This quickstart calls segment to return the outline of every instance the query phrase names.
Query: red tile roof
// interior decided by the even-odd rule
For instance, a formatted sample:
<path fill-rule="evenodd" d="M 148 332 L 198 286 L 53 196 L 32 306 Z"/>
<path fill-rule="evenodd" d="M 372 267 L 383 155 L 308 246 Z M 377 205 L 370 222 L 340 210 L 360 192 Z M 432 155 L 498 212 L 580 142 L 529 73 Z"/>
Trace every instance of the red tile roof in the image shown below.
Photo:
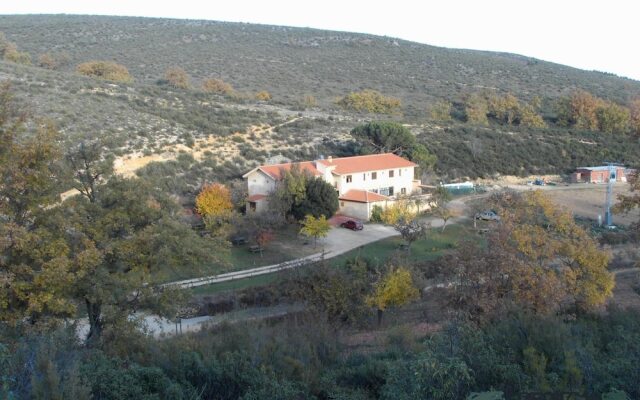
<path fill-rule="evenodd" d="M 361 190 L 352 189 L 347 192 L 339 197 L 340 200 L 367 203 L 389 200 L 390 198 L 386 196 L 381 195 L 377 193 Z"/>
<path fill-rule="evenodd" d="M 281 178 L 281 170 L 291 170 L 292 165 L 296 165 L 315 176 L 323 175 L 316 169 L 316 163 L 320 163 L 327 167 L 334 167 L 330 170 L 335 174 L 339 175 L 369 171 L 374 171 L 418 166 L 417 164 L 391 153 L 385 153 L 383 154 L 378 154 L 327 159 L 322 160 L 259 166 L 256 169 L 261 171 L 273 178 L 277 180 Z M 250 172 L 244 175 L 246 177 Z"/>
<path fill-rule="evenodd" d="M 268 175 L 275 179 L 281 179 L 281 170 L 287 171 L 291 169 L 292 165 L 299 166 L 302 171 L 306 171 L 310 173 L 315 176 L 322 175 L 316 168 L 314 162 L 310 161 L 305 162 L 291 163 L 282 164 L 268 165 L 257 167 L 262 171 Z"/>
<path fill-rule="evenodd" d="M 256 194 L 252 195 L 247 198 L 247 201 L 252 202 L 256 202 L 261 200 L 267 197 L 266 195 L 262 194 Z"/>
<path fill-rule="evenodd" d="M 319 162 L 328 167 L 335 166 L 333 173 L 341 175 L 345 174 L 398 168 L 413 167 L 418 165 L 392 153 L 385 153 L 383 154 L 377 154 L 361 156 L 347 157 L 319 160 Z"/>

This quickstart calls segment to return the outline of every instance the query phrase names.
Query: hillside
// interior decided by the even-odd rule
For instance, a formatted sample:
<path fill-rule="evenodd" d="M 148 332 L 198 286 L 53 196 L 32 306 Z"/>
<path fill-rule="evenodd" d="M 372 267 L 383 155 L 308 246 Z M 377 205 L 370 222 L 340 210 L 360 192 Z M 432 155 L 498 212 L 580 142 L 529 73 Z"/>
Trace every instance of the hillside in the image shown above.
<path fill-rule="evenodd" d="M 427 107 L 439 100 L 451 101 L 459 109 L 463 96 L 487 89 L 501 93 L 511 92 L 524 101 L 539 97 L 542 101 L 541 112 L 547 121 L 554 121 L 554 100 L 579 88 L 608 100 L 624 103 L 640 95 L 640 82 L 597 72 L 590 72 L 511 54 L 441 48 L 384 37 L 318 30 L 234 23 L 119 17 L 46 15 L 42 16 L 0 16 L 0 31 L 22 51 L 28 52 L 35 66 L 41 54 L 65 54 L 66 62 L 55 70 L 0 61 L 0 80 L 10 80 L 18 96 L 35 114 L 53 119 L 71 144 L 85 138 L 99 138 L 120 157 L 118 166 L 127 175 L 149 162 L 175 160 L 182 154 L 224 170 L 224 177 L 237 177 L 246 168 L 280 154 L 292 159 L 310 159 L 324 154 L 349 155 L 351 150 L 349 130 L 363 121 L 388 117 L 408 124 L 420 140 L 439 157 L 435 172 L 447 179 L 489 177 L 495 174 L 523 175 L 567 172 L 579 164 L 598 164 L 607 159 L 633 164 L 640 156 L 640 144 L 636 138 L 556 127 L 553 122 L 545 129 L 495 125 L 479 126 L 459 121 L 437 123 L 429 120 Z M 401 114 L 390 117 L 348 112 L 336 106 L 334 100 L 350 91 L 371 88 L 402 100 Z M 113 60 L 127 67 L 134 79 L 131 83 L 114 83 L 81 76 L 74 71 L 77 65 L 92 59 Z M 166 68 L 181 66 L 191 77 L 194 90 L 175 89 L 162 82 Z M 203 78 L 218 77 L 234 86 L 238 95 L 230 96 L 202 92 L 199 88 Z M 273 95 L 272 101 L 256 101 L 252 94 L 265 89 Z M 304 96 L 313 96 L 317 104 L 304 104 Z M 215 179 L 216 174 L 199 179 Z"/>
<path fill-rule="evenodd" d="M 386 37 L 309 29 L 222 22 L 112 17 L 55 15 L 51 16 L 0 16 L 0 29 L 22 49 L 30 52 L 35 60 L 41 53 L 67 51 L 70 57 L 69 71 L 79 63 L 92 59 L 114 60 L 126 66 L 139 83 L 155 83 L 169 66 L 182 66 L 196 81 L 212 76 L 221 78 L 240 90 L 256 91 L 266 89 L 281 101 L 298 101 L 306 94 L 311 94 L 326 104 L 349 91 L 370 88 L 401 98 L 406 105 L 419 110 L 435 98 L 457 99 L 461 94 L 481 88 L 494 88 L 515 93 L 526 99 L 532 96 L 553 97 L 578 87 L 602 97 L 625 102 L 631 96 L 640 94 L 640 82 L 596 72 L 589 72 L 517 55 L 498 53 L 440 48 Z"/>

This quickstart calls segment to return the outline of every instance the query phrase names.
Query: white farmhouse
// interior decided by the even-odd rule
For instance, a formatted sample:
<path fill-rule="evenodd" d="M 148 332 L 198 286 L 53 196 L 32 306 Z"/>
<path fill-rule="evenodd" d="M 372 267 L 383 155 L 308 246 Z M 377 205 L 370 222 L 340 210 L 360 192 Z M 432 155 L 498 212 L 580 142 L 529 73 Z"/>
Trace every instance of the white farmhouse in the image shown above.
<path fill-rule="evenodd" d="M 282 178 L 282 172 L 290 169 L 294 165 L 314 176 L 321 177 L 335 188 L 338 193 L 339 201 L 339 213 L 364 220 L 369 220 L 371 216 L 371 211 L 374 205 L 379 205 L 383 208 L 392 203 L 399 197 L 411 194 L 419 190 L 420 181 L 414 179 L 414 170 L 417 164 L 391 153 L 338 158 L 329 157 L 321 160 L 260 166 L 246 173 L 243 178 L 247 180 L 248 188 L 247 211 L 261 212 L 268 210 L 267 197 L 275 188 L 276 182 Z"/>

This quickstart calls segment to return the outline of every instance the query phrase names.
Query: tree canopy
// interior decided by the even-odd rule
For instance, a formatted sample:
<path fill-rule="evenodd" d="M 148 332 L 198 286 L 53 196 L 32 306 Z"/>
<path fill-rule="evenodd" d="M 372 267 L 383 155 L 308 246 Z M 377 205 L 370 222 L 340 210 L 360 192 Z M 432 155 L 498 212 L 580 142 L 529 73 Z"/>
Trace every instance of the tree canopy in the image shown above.
<path fill-rule="evenodd" d="M 565 210 L 559 209 L 540 191 L 523 193 L 509 192 L 494 196 L 492 206 L 501 217 L 500 225 L 488 236 L 486 249 L 470 244 L 465 245 L 450 259 L 444 262 L 454 267 L 456 283 L 452 297 L 454 304 L 478 318 L 503 308 L 508 304 L 517 304 L 534 312 L 544 314 L 556 311 L 581 312 L 591 310 L 602 304 L 611 296 L 614 283 L 613 277 L 607 270 L 609 255 L 599 248 L 594 238 L 575 222 L 571 214 Z"/>
<path fill-rule="evenodd" d="M 307 215 L 311 215 L 317 218 L 323 216 L 329 218 L 335 214 L 339 207 L 337 191 L 330 184 L 320 177 L 314 177 L 306 180 L 305 185 L 305 195 L 303 200 L 299 204 L 292 207 L 292 214 L 297 220 L 301 220 Z"/>
<path fill-rule="evenodd" d="M 47 326 L 54 323 L 61 317 L 77 318 L 79 308 L 84 308 L 89 321 L 89 338 L 93 344 L 99 340 L 104 329 L 128 323 L 131 312 L 142 306 L 163 315 L 172 315 L 180 299 L 174 290 L 158 286 L 179 271 L 194 270 L 204 263 L 223 264 L 219 257 L 223 248 L 218 241 L 204 241 L 189 226 L 175 219 L 179 207 L 173 199 L 141 180 L 124 179 L 113 175 L 112 158 L 103 156 L 100 142 L 82 143 L 70 150 L 64 160 L 58 144 L 57 131 L 49 124 L 41 123 L 35 132 L 26 132 L 27 115 L 21 113 L 13 100 L 8 85 L 0 87 L 0 133 L 2 140 L 0 151 L 0 212 L 4 216 L 0 222 L 0 274 L 2 285 L 0 293 L 0 313 L 2 320 L 16 326 L 23 326 L 26 320 L 30 326 Z M 79 191 L 60 203 L 58 195 L 66 183 Z"/>
<path fill-rule="evenodd" d="M 324 215 L 317 218 L 312 215 L 307 215 L 302 222 L 302 227 L 300 233 L 305 236 L 314 238 L 314 248 L 317 244 L 318 238 L 326 237 L 330 231 L 331 227 L 328 221 Z"/>
<path fill-rule="evenodd" d="M 387 153 L 393 153 L 399 156 L 407 158 L 425 168 L 430 168 L 435 164 L 436 158 L 425 146 L 417 142 L 415 135 L 407 128 L 397 122 L 370 122 L 366 124 L 355 127 L 350 133 L 358 143 L 360 154 Z"/>

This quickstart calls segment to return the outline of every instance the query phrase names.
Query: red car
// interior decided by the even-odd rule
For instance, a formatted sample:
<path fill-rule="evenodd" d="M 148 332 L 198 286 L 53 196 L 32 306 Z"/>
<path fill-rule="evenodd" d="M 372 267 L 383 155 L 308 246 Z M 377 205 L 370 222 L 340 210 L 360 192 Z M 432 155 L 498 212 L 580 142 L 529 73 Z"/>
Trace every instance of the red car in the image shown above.
<path fill-rule="evenodd" d="M 362 222 L 355 220 L 347 220 L 341 224 L 341 227 L 349 229 L 356 231 L 357 230 L 362 230 L 363 226 Z"/>

